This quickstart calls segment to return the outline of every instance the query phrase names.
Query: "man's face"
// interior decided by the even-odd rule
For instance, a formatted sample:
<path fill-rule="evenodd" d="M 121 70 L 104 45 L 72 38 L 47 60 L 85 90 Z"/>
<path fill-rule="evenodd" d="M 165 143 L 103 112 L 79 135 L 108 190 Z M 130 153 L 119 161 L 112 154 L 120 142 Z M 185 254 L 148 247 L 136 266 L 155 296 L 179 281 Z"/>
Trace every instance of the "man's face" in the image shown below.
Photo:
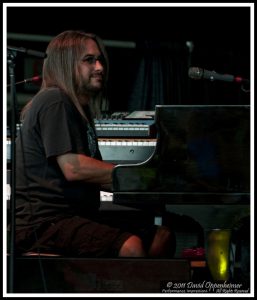
<path fill-rule="evenodd" d="M 82 55 L 79 64 L 79 68 L 78 66 L 80 80 L 79 81 L 79 94 L 84 94 L 82 93 L 89 94 L 94 93 L 99 91 L 103 88 L 104 82 L 104 74 L 105 70 L 104 59 L 95 41 L 91 39 L 87 39 L 85 43 L 86 49 Z"/>

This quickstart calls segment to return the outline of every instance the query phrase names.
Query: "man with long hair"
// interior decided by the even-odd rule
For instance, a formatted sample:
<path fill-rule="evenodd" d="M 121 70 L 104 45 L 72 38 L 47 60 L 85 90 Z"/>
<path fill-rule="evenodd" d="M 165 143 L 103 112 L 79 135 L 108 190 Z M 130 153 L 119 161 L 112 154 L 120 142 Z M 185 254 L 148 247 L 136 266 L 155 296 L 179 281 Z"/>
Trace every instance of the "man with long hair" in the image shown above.
<path fill-rule="evenodd" d="M 62 255 L 92 257 L 137 257 L 152 256 L 163 257 L 172 250 L 171 233 L 168 228 L 160 226 L 156 228 L 149 247 L 146 248 L 143 240 L 139 235 L 106 225 L 98 221 L 100 201 L 100 190 L 111 188 L 113 164 L 102 161 L 101 155 L 99 151 L 93 119 L 99 111 L 100 104 L 104 100 L 109 69 L 108 58 L 102 40 L 94 34 L 90 34 L 79 31 L 65 31 L 54 38 L 48 45 L 43 66 L 42 83 L 41 89 L 22 111 L 22 125 L 16 141 L 16 246 L 19 252 L 35 251 L 40 252 L 55 252 Z"/>

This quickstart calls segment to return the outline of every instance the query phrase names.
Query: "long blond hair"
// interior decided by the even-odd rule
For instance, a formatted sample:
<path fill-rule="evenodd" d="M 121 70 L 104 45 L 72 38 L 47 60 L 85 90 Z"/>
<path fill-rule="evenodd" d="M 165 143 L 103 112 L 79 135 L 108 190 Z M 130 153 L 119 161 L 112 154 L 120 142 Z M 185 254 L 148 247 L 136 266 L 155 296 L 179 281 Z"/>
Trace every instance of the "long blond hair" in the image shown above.
<path fill-rule="evenodd" d="M 102 40 L 97 35 L 90 33 L 86 33 L 82 31 L 77 31 L 69 30 L 61 33 L 51 40 L 46 51 L 47 56 L 43 63 L 42 84 L 39 93 L 40 93 L 46 89 L 53 87 L 58 87 L 67 94 L 83 117 L 86 118 L 82 107 L 79 101 L 76 90 L 77 78 L 77 63 L 81 56 L 85 46 L 85 42 L 87 39 L 91 39 L 95 41 L 104 59 L 104 65 L 105 69 L 104 74 L 104 87 L 90 102 L 90 107 L 94 116 L 98 116 L 104 101 L 106 106 L 106 91 L 109 68 L 109 60 Z M 24 112 L 28 109 L 25 107 Z"/>

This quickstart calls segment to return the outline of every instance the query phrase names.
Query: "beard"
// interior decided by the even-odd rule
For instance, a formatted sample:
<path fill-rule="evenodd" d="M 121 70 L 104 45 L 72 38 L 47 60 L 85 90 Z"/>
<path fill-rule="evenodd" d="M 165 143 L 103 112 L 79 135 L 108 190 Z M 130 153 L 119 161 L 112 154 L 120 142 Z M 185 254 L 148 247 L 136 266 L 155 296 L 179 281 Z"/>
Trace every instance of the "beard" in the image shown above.
<path fill-rule="evenodd" d="M 103 80 L 98 79 L 100 78 L 96 78 L 93 76 L 89 78 L 90 79 L 86 81 L 84 80 L 80 80 L 80 83 L 78 84 L 77 91 L 78 95 L 84 96 L 83 95 L 95 96 L 103 90 Z"/>

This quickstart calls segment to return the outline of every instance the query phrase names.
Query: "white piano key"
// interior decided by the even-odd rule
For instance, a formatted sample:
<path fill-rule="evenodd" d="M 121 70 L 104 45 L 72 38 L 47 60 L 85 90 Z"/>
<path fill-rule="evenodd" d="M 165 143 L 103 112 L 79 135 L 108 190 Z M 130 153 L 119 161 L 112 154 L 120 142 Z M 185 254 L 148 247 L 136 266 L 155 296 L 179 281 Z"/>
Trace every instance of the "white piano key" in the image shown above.
<path fill-rule="evenodd" d="M 113 193 L 104 191 L 100 191 L 100 197 L 101 201 L 112 201 L 113 199 Z"/>

